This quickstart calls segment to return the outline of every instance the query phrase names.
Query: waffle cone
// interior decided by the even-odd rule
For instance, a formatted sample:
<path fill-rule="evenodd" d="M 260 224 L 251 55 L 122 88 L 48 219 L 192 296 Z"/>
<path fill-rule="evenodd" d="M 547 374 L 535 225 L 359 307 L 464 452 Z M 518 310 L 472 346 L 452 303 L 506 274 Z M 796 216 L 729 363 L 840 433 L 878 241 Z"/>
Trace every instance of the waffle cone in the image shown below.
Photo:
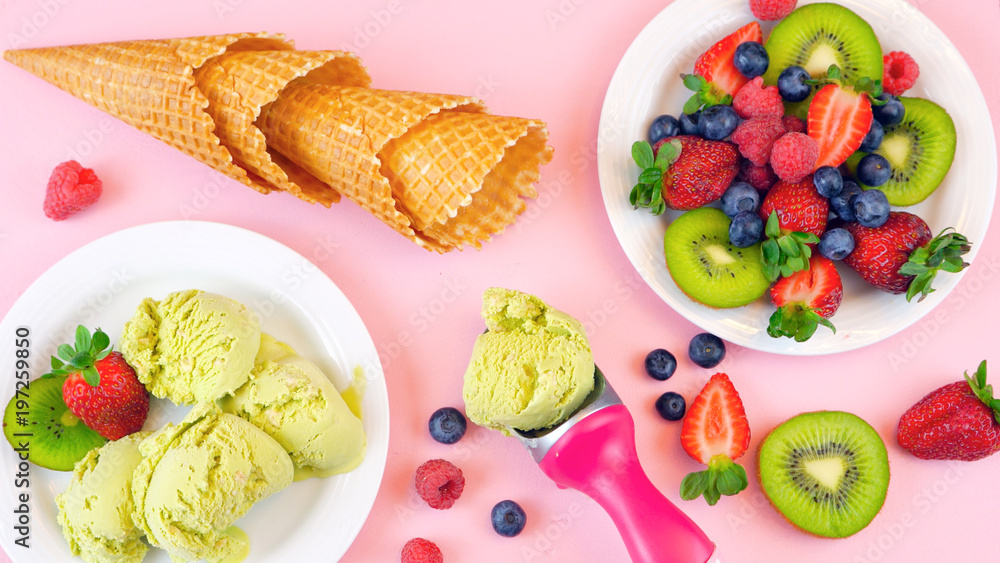
<path fill-rule="evenodd" d="M 209 102 L 196 86 L 193 71 L 210 59 L 228 51 L 271 49 L 292 49 L 292 44 L 279 35 L 261 34 L 238 34 L 178 39 L 123 42 L 5 51 L 4 58 L 60 88 L 195 158 L 222 173 L 260 191 L 267 192 L 272 188 L 249 175 L 233 161 L 230 153 L 215 134 L 213 120 L 206 110 Z"/>

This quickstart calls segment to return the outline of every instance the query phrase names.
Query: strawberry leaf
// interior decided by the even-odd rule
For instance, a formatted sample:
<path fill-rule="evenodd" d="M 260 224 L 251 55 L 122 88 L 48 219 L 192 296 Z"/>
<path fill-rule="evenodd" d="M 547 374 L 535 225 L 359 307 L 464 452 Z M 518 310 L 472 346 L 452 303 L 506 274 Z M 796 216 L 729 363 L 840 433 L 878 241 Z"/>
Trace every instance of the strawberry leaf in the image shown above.
<path fill-rule="evenodd" d="M 94 387 L 98 387 L 100 383 L 100 376 L 98 372 L 95 367 L 91 365 L 84 369 L 82 373 L 85 380 L 88 384 Z"/>
<path fill-rule="evenodd" d="M 57 353 L 60 358 L 66 362 L 70 362 L 74 357 L 76 352 L 71 345 L 65 344 L 61 344 L 57 349 Z"/>
<path fill-rule="evenodd" d="M 107 334 L 98 328 L 95 332 L 92 339 L 93 349 L 94 347 L 94 353 L 98 353 L 104 350 L 109 347 L 110 343 L 110 339 Z"/>
<path fill-rule="evenodd" d="M 654 157 L 651 145 L 646 141 L 636 141 L 631 148 L 632 157 L 635 162 L 640 168 L 645 169 L 652 167 L 654 162 Z"/>
<path fill-rule="evenodd" d="M 680 488 L 680 495 L 683 500 L 692 500 L 702 495 L 708 487 L 710 478 L 708 469 L 687 474 L 682 480 Z"/>
<path fill-rule="evenodd" d="M 955 274 L 970 265 L 961 258 L 971 249 L 971 244 L 966 237 L 956 232 L 951 228 L 947 228 L 936 237 L 923 246 L 913 251 L 910 255 L 908 261 L 901 266 L 899 270 L 900 275 L 915 276 L 906 291 L 906 300 L 910 301 L 919 294 L 918 303 L 935 290 L 930 286 L 940 270 Z"/>
<path fill-rule="evenodd" d="M 92 341 L 90 332 L 84 325 L 78 325 L 75 335 L 75 342 L 77 353 L 85 353 L 90 350 Z"/>

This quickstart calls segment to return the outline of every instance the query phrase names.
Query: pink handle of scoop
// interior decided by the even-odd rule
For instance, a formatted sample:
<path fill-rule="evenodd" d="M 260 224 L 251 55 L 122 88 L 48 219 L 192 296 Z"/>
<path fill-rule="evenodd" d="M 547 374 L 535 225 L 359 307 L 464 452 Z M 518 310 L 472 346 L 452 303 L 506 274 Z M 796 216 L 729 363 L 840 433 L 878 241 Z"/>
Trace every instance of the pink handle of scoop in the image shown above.
<path fill-rule="evenodd" d="M 558 484 L 581 491 L 599 503 L 611 517 L 624 541 L 633 563 L 705 563 L 714 552 L 714 545 L 697 525 L 664 496 L 648 479 L 638 460 L 635 444 L 634 421 L 623 404 L 604 408 L 581 419 L 551 447 L 539 465 L 545 474 Z"/>

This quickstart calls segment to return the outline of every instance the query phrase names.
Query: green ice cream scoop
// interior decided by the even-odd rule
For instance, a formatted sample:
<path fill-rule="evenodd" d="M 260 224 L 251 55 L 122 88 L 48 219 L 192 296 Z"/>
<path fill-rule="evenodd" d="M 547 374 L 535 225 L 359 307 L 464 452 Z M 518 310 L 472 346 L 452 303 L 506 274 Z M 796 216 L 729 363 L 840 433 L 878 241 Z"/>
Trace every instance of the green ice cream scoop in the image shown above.
<path fill-rule="evenodd" d="M 537 297 L 514 290 L 491 288 L 484 291 L 482 315 L 488 330 L 477 338 L 469 365 L 465 374 L 463 392 L 467 416 L 477 424 L 497 429 L 509 436 L 515 430 L 526 431 L 549 427 L 557 424 L 572 414 L 582 403 L 594 386 L 594 363 L 590 347 L 582 324 L 568 314 L 550 307 Z"/>
<path fill-rule="evenodd" d="M 138 446 L 150 432 L 137 432 L 93 449 L 75 465 L 72 480 L 64 492 L 56 496 L 58 512 L 57 518 L 72 553 L 88 563 L 139 563 L 149 549 L 142 539 L 142 532 L 135 525 L 132 518 L 133 504 L 131 486 L 133 472 L 143 458 Z"/>
<path fill-rule="evenodd" d="M 119 347 L 127 362 L 135 368 L 139 379 L 153 395 L 182 405 L 213 401 L 232 392 L 247 380 L 260 344 L 260 329 L 258 317 L 244 305 L 230 298 L 198 290 L 172 292 L 159 302 L 147 297 L 139 306 L 133 317 L 125 325 Z"/>
<path fill-rule="evenodd" d="M 274 438 L 286 449 L 296 467 L 296 480 L 312 476 L 326 476 L 351 471 L 363 461 L 366 449 L 366 436 L 360 419 L 353 413 L 329 378 L 313 363 L 297 354 L 294 349 L 265 333 L 261 338 L 261 344 L 250 379 L 231 396 L 223 401 L 223 409 L 248 420 Z"/>
<path fill-rule="evenodd" d="M 215 405 L 201 404 L 194 407 L 181 423 L 167 425 L 148 438 L 140 447 L 143 458 L 133 475 L 132 490 L 135 503 L 133 518 L 146 535 L 150 544 L 166 550 L 175 561 L 203 560 L 212 563 L 237 559 L 248 550 L 246 536 L 231 528 L 254 504 L 289 485 L 293 476 L 293 464 L 280 444 L 252 424 L 234 415 L 224 413 Z"/>

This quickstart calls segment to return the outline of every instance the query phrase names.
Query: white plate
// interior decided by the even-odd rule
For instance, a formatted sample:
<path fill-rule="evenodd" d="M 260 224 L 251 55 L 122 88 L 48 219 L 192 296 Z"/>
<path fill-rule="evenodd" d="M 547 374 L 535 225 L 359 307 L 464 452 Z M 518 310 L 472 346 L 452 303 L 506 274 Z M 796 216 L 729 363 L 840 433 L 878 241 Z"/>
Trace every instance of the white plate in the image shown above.
<path fill-rule="evenodd" d="M 716 311 L 687 299 L 672 281 L 664 263 L 662 237 L 667 224 L 678 214 L 669 211 L 659 218 L 630 206 L 627 198 L 639 171 L 629 155 L 632 142 L 646 138 L 647 126 L 655 116 L 665 113 L 677 115 L 690 92 L 684 89 L 678 75 L 691 72 L 696 58 L 716 41 L 754 19 L 745 0 L 676 0 L 656 16 L 633 41 L 612 77 L 601 113 L 598 143 L 599 177 L 604 201 L 614 232 L 630 261 L 651 288 L 676 311 L 700 327 L 738 345 L 779 354 L 810 355 L 841 352 L 872 344 L 910 326 L 942 301 L 958 283 L 962 275 L 940 274 L 934 286 L 938 289 L 921 303 L 907 303 L 903 296 L 886 294 L 867 286 L 845 266 L 839 266 L 846 289 L 842 307 L 832 319 L 837 328 L 836 335 L 821 327 L 813 338 L 804 343 L 768 337 L 765 326 L 774 307 L 764 298 L 744 308 Z M 975 243 L 983 241 L 991 214 L 997 182 L 996 146 L 986 102 L 967 64 L 944 34 L 918 10 L 901 0 L 838 0 L 840 4 L 852 9 L 871 24 L 885 51 L 905 50 L 920 64 L 920 79 L 906 95 L 928 98 L 943 106 L 955 120 L 958 142 L 954 164 L 941 187 L 924 202 L 906 209 L 922 217 L 935 234 L 947 227 L 954 227 Z M 968 258 L 973 258 L 979 247 L 975 244 Z M 771 26 L 765 25 L 765 37 Z"/>
<path fill-rule="evenodd" d="M 389 424 L 387 389 L 377 352 L 364 324 L 345 296 L 321 270 L 295 251 L 262 235 L 232 226 L 206 222 L 180 221 L 149 224 L 123 230 L 88 244 L 54 265 L 26 290 L 0 324 L 0 361 L 5 363 L 2 385 L 3 405 L 14 392 L 15 333 L 18 327 L 30 329 L 30 359 L 33 379 L 45 372 L 58 343 L 70 341 L 75 325 L 101 326 L 116 344 L 123 326 L 144 297 L 161 298 L 171 291 L 196 288 L 223 294 L 241 301 L 258 314 L 263 330 L 286 342 L 325 371 L 341 390 L 349 384 L 356 365 L 363 369 L 367 387 L 362 400 L 362 414 L 368 442 L 366 458 L 358 468 L 345 475 L 296 482 L 253 507 L 237 524 L 248 534 L 252 546 L 246 562 L 337 560 L 350 546 L 368 516 L 380 485 L 387 457 Z M 0 536 L 4 550 L 17 562 L 73 561 L 56 519 L 55 495 L 66 489 L 70 474 L 30 466 L 30 485 L 24 489 L 14 486 L 18 461 L 10 446 L 0 447 L 0 506 L 9 511 L 17 507 L 16 494 L 29 493 L 30 550 L 14 544 L 17 536 L 11 525 L 2 526 Z M 167 421 L 177 421 L 189 410 L 155 398 L 145 428 L 154 430 Z M 169 563 L 166 552 L 153 548 L 144 561 L 151 563 Z"/>

